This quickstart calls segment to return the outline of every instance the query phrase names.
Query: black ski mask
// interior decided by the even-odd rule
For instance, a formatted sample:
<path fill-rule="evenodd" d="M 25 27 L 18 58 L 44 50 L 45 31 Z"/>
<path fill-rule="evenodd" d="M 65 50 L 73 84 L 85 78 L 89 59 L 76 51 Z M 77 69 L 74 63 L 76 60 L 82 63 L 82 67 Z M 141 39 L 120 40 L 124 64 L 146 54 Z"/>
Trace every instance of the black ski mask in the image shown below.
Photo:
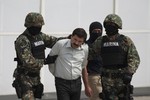
<path fill-rule="evenodd" d="M 118 27 L 117 27 L 113 25 L 109 24 L 110 25 L 105 25 L 105 29 L 106 33 L 108 36 L 112 36 L 116 34 L 118 34 Z"/>
<path fill-rule="evenodd" d="M 90 32 L 90 36 L 89 40 L 92 44 L 100 35 L 101 37 L 102 33 L 101 31 L 96 31 L 94 30 L 91 34 Z"/>
<path fill-rule="evenodd" d="M 30 34 L 34 36 L 35 35 L 36 35 L 40 34 L 41 30 L 42 27 L 37 27 L 34 26 L 27 28 Z"/>
<path fill-rule="evenodd" d="M 88 42 L 93 43 L 98 37 L 102 35 L 103 28 L 101 23 L 96 21 L 92 23 L 91 22 L 89 29 L 90 36 Z"/>

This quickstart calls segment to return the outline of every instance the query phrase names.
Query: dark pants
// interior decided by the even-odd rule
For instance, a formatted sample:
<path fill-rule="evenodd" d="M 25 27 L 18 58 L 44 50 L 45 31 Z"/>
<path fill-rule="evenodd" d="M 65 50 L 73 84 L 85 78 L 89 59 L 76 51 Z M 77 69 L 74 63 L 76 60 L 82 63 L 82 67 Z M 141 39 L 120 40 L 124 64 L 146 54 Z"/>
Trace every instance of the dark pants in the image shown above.
<path fill-rule="evenodd" d="M 81 78 L 80 78 L 73 80 L 67 80 L 55 77 L 55 83 L 57 95 L 57 100 L 80 100 L 81 88 Z"/>

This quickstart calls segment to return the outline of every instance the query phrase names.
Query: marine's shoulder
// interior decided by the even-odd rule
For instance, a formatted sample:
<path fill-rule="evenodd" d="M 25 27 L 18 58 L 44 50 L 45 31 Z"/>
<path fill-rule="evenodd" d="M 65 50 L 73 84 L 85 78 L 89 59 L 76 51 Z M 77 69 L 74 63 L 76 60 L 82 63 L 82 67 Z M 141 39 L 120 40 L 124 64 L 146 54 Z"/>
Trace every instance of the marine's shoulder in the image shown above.
<path fill-rule="evenodd" d="M 23 34 L 19 35 L 16 39 L 16 41 L 23 41 L 26 40 L 24 41 L 28 40 L 27 36 Z"/>
<path fill-rule="evenodd" d="M 121 34 L 120 33 L 120 37 L 121 35 L 125 43 L 130 44 L 128 45 L 132 44 L 133 44 L 133 43 L 132 39 L 128 36 Z"/>
<path fill-rule="evenodd" d="M 28 38 L 26 38 L 28 37 L 22 34 L 20 35 L 19 35 L 15 41 L 15 44 L 18 48 L 18 46 L 26 46 L 30 44 L 30 42 Z"/>
<path fill-rule="evenodd" d="M 125 39 L 132 39 L 128 36 L 123 34 L 119 34 L 119 36 Z"/>

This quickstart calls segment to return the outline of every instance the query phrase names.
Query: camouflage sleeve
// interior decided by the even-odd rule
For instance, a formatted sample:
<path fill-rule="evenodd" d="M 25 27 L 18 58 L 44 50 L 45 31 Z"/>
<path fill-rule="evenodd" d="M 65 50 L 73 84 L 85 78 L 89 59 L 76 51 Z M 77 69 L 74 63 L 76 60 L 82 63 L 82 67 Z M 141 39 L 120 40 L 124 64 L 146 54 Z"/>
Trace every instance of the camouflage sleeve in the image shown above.
<path fill-rule="evenodd" d="M 101 47 L 102 37 L 100 37 L 96 39 L 94 43 L 89 46 L 89 53 L 88 60 L 92 60 L 98 55 L 100 55 Z"/>
<path fill-rule="evenodd" d="M 42 36 L 43 34 L 44 43 L 45 41 L 45 46 L 49 48 L 52 48 L 57 41 L 62 39 L 66 39 L 68 37 L 59 37 L 59 38 L 52 36 L 47 35 L 43 33 Z"/>
<path fill-rule="evenodd" d="M 127 57 L 128 67 L 128 71 L 133 74 L 135 73 L 138 68 L 138 67 L 140 63 L 140 58 L 137 50 L 132 40 L 128 37 L 127 36 L 127 40 L 129 44 L 128 53 Z"/>
<path fill-rule="evenodd" d="M 56 42 L 57 40 L 58 42 L 58 38 L 56 37 L 47 35 L 43 33 L 42 35 L 44 40 L 45 46 L 49 48 L 53 48 L 52 47 Z"/>
<path fill-rule="evenodd" d="M 34 69 L 39 70 L 43 65 L 43 61 L 39 60 L 34 58 L 31 52 L 30 42 L 29 41 L 26 36 L 22 35 L 18 38 L 17 39 L 15 43 L 15 47 L 17 54 L 19 58 L 23 64 L 23 66 L 34 70 Z"/>

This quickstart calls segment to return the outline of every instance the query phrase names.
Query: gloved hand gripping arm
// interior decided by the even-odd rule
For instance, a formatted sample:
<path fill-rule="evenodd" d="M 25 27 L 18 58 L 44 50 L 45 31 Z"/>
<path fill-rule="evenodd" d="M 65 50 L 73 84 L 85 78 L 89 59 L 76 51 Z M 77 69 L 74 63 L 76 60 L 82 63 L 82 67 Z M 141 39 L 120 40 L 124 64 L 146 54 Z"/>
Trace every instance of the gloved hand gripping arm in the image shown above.
<path fill-rule="evenodd" d="M 45 60 L 44 59 L 44 64 L 49 64 L 54 63 L 58 56 L 59 55 L 49 56 L 49 54 Z"/>

